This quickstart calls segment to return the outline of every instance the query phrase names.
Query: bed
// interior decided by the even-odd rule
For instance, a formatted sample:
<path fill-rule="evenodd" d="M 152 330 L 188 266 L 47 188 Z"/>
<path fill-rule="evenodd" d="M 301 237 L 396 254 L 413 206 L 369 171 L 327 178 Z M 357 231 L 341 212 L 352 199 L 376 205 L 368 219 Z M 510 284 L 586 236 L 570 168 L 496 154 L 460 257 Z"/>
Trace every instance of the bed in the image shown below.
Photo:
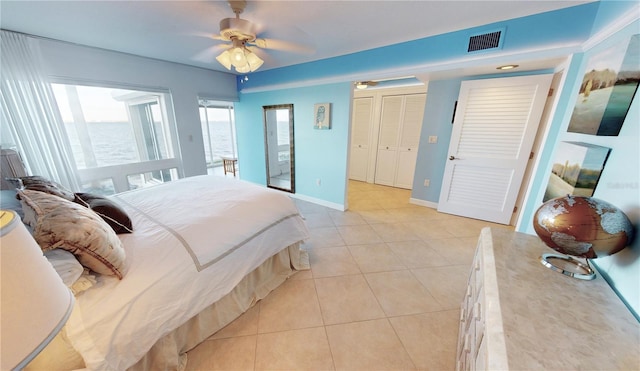
<path fill-rule="evenodd" d="M 130 191 L 110 197 L 109 201 L 118 205 L 130 219 L 132 230 L 117 235 L 125 255 L 117 270 L 99 272 L 84 269 L 93 280 L 90 287 L 77 293 L 74 309 L 64 329 L 48 347 L 29 365 L 26 369 L 69 369 L 116 370 L 183 369 L 186 364 L 186 352 L 232 321 L 299 270 L 309 269 L 308 255 L 299 246 L 309 236 L 304 221 L 290 197 L 283 193 L 235 179 L 206 175 L 186 178 L 157 186 Z M 25 222 L 30 222 L 39 245 L 46 251 L 52 246 L 65 247 L 49 244 L 40 234 L 45 217 L 37 218 L 22 210 Z M 19 191 L 23 208 L 47 208 L 31 204 L 36 197 L 44 197 L 40 191 Z M 83 258 L 74 252 L 80 262 Z"/>

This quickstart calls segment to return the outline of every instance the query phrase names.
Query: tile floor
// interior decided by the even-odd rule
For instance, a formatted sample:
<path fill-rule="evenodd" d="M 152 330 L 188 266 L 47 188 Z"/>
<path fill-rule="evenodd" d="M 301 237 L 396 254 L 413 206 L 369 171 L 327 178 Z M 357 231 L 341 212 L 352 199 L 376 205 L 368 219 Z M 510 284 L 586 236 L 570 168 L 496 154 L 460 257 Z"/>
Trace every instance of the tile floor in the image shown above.
<path fill-rule="evenodd" d="M 479 232 L 485 226 L 511 228 L 486 222 L 439 213 L 433 209 L 409 204 L 410 191 L 360 182 L 349 181 L 349 211 L 341 212 L 299 200 L 295 200 L 310 229 L 311 239 L 302 246 L 310 253 L 311 270 L 299 272 L 238 319 L 189 352 L 187 370 L 410 370 L 454 370 L 459 309 Z"/>

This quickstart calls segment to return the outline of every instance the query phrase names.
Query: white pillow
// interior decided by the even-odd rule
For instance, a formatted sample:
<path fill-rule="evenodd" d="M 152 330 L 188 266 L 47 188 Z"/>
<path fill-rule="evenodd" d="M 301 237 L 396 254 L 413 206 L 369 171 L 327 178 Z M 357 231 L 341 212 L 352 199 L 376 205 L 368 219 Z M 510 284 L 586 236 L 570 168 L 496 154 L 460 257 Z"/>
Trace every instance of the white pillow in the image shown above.
<path fill-rule="evenodd" d="M 72 253 L 61 249 L 54 249 L 44 252 L 45 256 L 52 265 L 67 287 L 71 288 L 75 282 L 79 279 L 85 269 L 78 261 Z"/>

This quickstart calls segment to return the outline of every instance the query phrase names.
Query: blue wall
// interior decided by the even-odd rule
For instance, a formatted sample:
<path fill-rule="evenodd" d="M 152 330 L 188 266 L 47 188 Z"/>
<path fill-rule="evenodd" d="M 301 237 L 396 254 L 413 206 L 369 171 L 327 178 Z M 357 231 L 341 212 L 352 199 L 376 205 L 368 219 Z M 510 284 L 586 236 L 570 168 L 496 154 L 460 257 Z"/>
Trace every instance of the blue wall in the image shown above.
<path fill-rule="evenodd" d="M 503 74 L 493 74 L 461 79 L 438 80 L 429 82 L 425 111 L 417 159 L 412 192 L 412 199 L 429 206 L 436 207 L 439 199 L 447 157 L 449 156 L 448 149 L 453 128 L 452 121 L 454 109 L 459 93 L 462 81 L 492 78 L 499 78 L 554 73 L 546 69 L 537 71 L 518 72 Z M 438 136 L 437 144 L 428 143 L 428 136 Z M 429 179 L 431 184 L 427 187 L 424 186 L 424 179 Z"/>
<path fill-rule="evenodd" d="M 581 54 L 575 55 L 569 68 L 559 104 L 560 108 L 554 117 L 542 155 L 539 167 L 534 177 L 531 189 L 531 194 L 523 211 L 518 231 L 534 234 L 532 223 L 533 215 L 542 202 L 554 158 L 554 151 L 560 141 L 576 141 L 589 143 L 612 148 L 593 197 L 604 200 L 620 208 L 630 219 L 637 231 L 640 224 L 640 98 L 637 92 L 618 136 L 599 136 L 567 132 L 568 125 L 578 96 L 578 91 L 590 57 L 608 49 L 617 44 L 628 44 L 630 36 L 640 33 L 640 20 L 635 22 Z M 598 269 L 625 301 L 640 321 L 640 304 L 640 237 L 636 236 L 631 246 L 612 256 L 593 260 Z"/>
<path fill-rule="evenodd" d="M 414 181 L 412 193 L 412 198 L 434 203 L 438 202 L 448 151 L 452 130 L 452 120 L 455 103 L 458 97 L 461 82 L 460 78 L 451 80 L 429 81 L 427 97 L 425 108 L 425 112 L 414 176 Z M 438 136 L 438 141 L 434 144 L 428 143 L 428 136 Z M 424 187 L 424 179 L 430 179 L 430 187 Z"/>
<path fill-rule="evenodd" d="M 351 75 L 405 68 L 418 68 L 425 65 L 478 56 L 483 53 L 467 53 L 468 39 L 471 35 L 501 29 L 506 30 L 501 52 L 517 52 L 529 50 L 543 50 L 550 45 L 555 47 L 583 41 L 589 37 L 592 29 L 592 23 L 597 14 L 599 3 L 595 2 L 550 12 L 510 20 L 393 45 L 338 57 L 281 68 L 252 73 L 250 79 L 242 84 L 238 84 L 239 89 L 252 89 L 284 84 L 311 82 L 324 78 L 344 76 L 348 79 Z"/>
<path fill-rule="evenodd" d="M 377 73 L 393 71 L 424 73 L 446 69 L 448 61 L 455 64 L 463 60 L 476 59 L 479 55 L 469 56 L 462 48 L 470 34 L 504 27 L 506 35 L 501 53 L 531 53 L 532 58 L 550 48 L 566 44 L 589 45 L 589 50 L 572 54 L 564 72 L 564 80 L 559 89 L 558 105 L 551 119 L 536 169 L 529 186 L 529 195 L 523 206 L 518 231 L 533 234 L 531 223 L 533 213 L 540 206 L 557 143 L 566 140 L 578 140 L 610 147 L 612 151 L 594 196 L 612 203 L 628 214 L 636 227 L 640 225 L 639 150 L 639 98 L 635 98 L 621 133 L 616 137 L 600 137 L 566 133 L 567 127 L 587 61 L 589 56 L 640 31 L 639 21 L 619 30 L 606 40 L 592 41 L 594 34 L 611 33 L 612 22 L 631 16 L 637 19 L 640 7 L 637 1 L 603 1 L 442 35 L 331 59 L 254 73 L 246 83 L 237 85 L 241 92 L 236 111 L 238 126 L 239 155 L 243 178 L 264 184 L 265 179 L 261 105 L 294 103 L 296 115 L 296 171 L 298 175 L 296 186 L 298 193 L 327 202 L 343 204 L 347 174 L 349 109 L 351 102 L 350 81 L 361 78 L 375 78 Z M 438 200 L 451 132 L 451 114 L 462 80 L 478 76 L 463 76 L 449 80 L 430 81 L 429 85 L 412 197 L 430 203 Z M 636 238 L 632 246 L 611 257 L 598 259 L 596 265 L 634 312 L 640 312 L 640 238 Z M 313 103 L 330 102 L 334 105 L 334 130 L 316 133 L 310 128 Z M 427 144 L 429 135 L 438 135 L 438 144 Z M 426 188 L 421 185 L 425 178 L 431 179 L 431 186 Z M 317 178 L 322 179 L 322 187 L 314 185 Z M 321 81 L 332 81 L 327 85 L 319 85 Z M 292 90 L 283 86 L 298 86 Z"/>
<path fill-rule="evenodd" d="M 235 104 L 236 124 L 240 172 L 242 179 L 261 184 L 266 184 L 263 118 L 262 106 L 293 103 L 294 107 L 295 183 L 296 194 L 340 208 L 345 202 L 347 169 L 350 111 L 352 85 L 348 83 L 339 83 L 292 89 L 284 89 L 252 93 L 240 93 L 240 102 Z M 331 130 L 313 130 L 313 115 L 315 103 L 331 103 Z M 316 183 L 320 178 L 320 186 Z"/>
<path fill-rule="evenodd" d="M 588 38 L 598 9 L 598 3 L 591 3 L 555 11 L 506 21 L 339 57 L 282 68 L 252 73 L 247 81 L 239 81 L 245 76 L 238 76 L 238 88 L 240 92 L 240 102 L 236 104 L 236 111 L 238 130 L 239 164 L 242 169 L 242 178 L 254 182 L 264 184 L 265 178 L 261 107 L 268 104 L 294 103 L 295 117 L 307 118 L 299 115 L 300 109 L 309 111 L 313 104 L 325 101 L 334 103 L 333 115 L 344 113 L 345 127 L 340 139 L 337 132 L 313 136 L 297 130 L 299 123 L 296 119 L 296 193 L 334 203 L 344 204 L 343 182 L 346 185 L 347 169 L 349 108 L 351 104 L 350 85 L 356 75 L 371 78 L 381 71 L 402 69 L 415 71 L 433 64 L 441 64 L 446 67 L 446 61 L 468 58 L 478 58 L 478 53 L 470 56 L 465 49 L 470 35 L 497 29 L 505 29 L 505 37 L 500 53 L 518 53 L 528 50 L 540 50 L 550 43 L 554 46 L 575 43 Z M 441 123 L 450 122 L 453 105 L 459 86 L 459 80 L 438 82 L 428 90 L 427 103 L 430 108 L 425 116 L 423 135 L 420 141 L 425 141 L 425 132 L 440 136 L 436 147 L 421 147 L 418 161 L 419 171 L 414 179 L 431 179 L 432 187 L 416 189 L 415 198 L 428 201 L 437 201 L 444 163 L 435 161 L 446 157 L 450 126 Z M 340 165 L 327 176 L 320 171 L 325 165 L 315 160 L 308 164 L 300 156 L 301 146 L 322 147 L 325 136 L 331 140 L 332 158 Z M 336 184 L 341 191 L 336 194 L 327 187 Z M 322 186 L 316 186 L 316 179 L 321 179 Z M 341 86 L 337 95 L 333 93 L 337 86 Z M 344 177 L 341 181 L 334 177 Z"/>
<path fill-rule="evenodd" d="M 635 15 L 636 19 L 640 15 L 640 11 L 637 0 L 600 0 L 598 3 L 598 11 L 594 20 L 591 32 L 592 35 L 602 31 L 611 25 L 611 23 L 616 21 L 622 14 Z"/>

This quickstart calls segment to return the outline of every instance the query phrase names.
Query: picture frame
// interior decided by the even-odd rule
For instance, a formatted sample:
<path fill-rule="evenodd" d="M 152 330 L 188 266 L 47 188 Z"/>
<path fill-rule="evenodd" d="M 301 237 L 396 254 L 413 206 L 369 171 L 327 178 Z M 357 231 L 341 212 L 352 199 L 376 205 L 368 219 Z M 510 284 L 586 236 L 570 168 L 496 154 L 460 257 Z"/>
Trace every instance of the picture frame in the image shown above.
<path fill-rule="evenodd" d="M 591 56 L 588 60 L 585 73 L 567 131 L 600 136 L 618 136 L 640 82 L 640 33 L 630 37 L 628 42 L 620 43 Z"/>
<path fill-rule="evenodd" d="M 593 195 L 610 152 L 610 148 L 587 143 L 565 141 L 559 143 L 551 172 L 543 200 L 545 202 L 551 199 L 568 195 L 590 197 Z"/>
<path fill-rule="evenodd" d="M 319 103 L 314 105 L 314 129 L 321 130 L 331 130 L 331 103 Z"/>

